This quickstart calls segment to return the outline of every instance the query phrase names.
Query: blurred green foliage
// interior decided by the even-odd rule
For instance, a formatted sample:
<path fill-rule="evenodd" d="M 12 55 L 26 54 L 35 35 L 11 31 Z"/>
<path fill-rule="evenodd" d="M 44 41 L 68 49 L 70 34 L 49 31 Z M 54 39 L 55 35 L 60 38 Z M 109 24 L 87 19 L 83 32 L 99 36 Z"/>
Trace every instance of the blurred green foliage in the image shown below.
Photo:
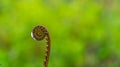
<path fill-rule="evenodd" d="M 51 38 L 51 53 L 49 63 L 49 67 L 120 67 L 120 14 L 120 10 L 119 5 L 120 7 L 120 1 L 118 0 L 0 0 L 0 67 L 43 67 L 44 54 L 45 50 L 45 41 L 37 42 L 31 38 L 30 34 L 34 26 L 39 25 L 44 25 L 49 30 Z"/>

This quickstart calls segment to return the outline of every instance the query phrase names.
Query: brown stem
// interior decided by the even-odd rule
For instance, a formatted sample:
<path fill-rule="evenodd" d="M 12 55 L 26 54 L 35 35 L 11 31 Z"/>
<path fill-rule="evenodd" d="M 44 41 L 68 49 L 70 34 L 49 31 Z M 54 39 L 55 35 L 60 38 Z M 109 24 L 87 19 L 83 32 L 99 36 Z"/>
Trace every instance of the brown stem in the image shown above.
<path fill-rule="evenodd" d="M 48 67 L 48 63 L 50 54 L 50 37 L 48 31 L 46 35 L 47 35 L 46 42 L 47 40 L 46 44 L 47 42 L 46 51 L 46 52 L 44 64 L 45 67 Z"/>

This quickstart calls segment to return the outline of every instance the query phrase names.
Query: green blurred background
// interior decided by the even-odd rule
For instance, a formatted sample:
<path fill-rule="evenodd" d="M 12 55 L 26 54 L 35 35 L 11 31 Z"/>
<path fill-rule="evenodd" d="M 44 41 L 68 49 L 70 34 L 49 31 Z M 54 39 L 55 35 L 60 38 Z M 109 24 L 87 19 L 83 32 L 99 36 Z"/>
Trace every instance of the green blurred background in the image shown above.
<path fill-rule="evenodd" d="M 44 25 L 49 31 L 51 38 L 51 51 L 49 63 L 49 67 L 120 67 L 120 4 L 120 0 L 0 0 L 0 67 L 43 67 L 43 63 L 45 51 L 45 40 L 38 42 L 32 39 L 30 34 L 35 25 Z"/>

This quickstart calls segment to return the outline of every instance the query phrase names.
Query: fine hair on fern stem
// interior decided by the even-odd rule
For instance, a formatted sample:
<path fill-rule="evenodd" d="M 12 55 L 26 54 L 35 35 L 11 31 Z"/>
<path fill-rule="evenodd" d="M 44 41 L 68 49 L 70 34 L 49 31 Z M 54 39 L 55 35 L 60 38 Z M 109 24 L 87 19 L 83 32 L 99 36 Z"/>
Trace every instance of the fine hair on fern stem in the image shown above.
<path fill-rule="evenodd" d="M 37 25 L 39 26 L 35 26 L 31 33 L 32 38 L 38 41 L 42 41 L 40 40 L 46 39 L 46 45 L 47 43 L 46 47 L 46 51 L 44 63 L 44 67 L 48 67 L 48 63 L 50 54 L 50 36 L 48 30 L 43 26 Z M 46 37 L 47 38 L 45 38 L 45 37 Z"/>

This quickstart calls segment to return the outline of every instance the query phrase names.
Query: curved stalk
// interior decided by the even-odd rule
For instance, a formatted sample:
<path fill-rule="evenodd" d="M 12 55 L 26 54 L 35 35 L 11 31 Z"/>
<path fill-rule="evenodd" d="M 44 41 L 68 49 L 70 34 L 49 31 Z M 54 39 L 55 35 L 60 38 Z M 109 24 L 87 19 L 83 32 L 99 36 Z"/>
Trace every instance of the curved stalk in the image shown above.
<path fill-rule="evenodd" d="M 34 39 L 38 41 L 40 41 L 43 40 L 45 38 L 46 39 L 46 43 L 47 45 L 46 45 L 46 54 L 45 54 L 44 67 L 48 67 L 49 56 L 50 56 L 50 36 L 48 30 L 44 26 L 40 26 L 39 25 L 34 27 L 33 31 L 32 32 L 31 35 L 33 38 Z M 46 37 L 46 38 L 45 37 Z"/>

